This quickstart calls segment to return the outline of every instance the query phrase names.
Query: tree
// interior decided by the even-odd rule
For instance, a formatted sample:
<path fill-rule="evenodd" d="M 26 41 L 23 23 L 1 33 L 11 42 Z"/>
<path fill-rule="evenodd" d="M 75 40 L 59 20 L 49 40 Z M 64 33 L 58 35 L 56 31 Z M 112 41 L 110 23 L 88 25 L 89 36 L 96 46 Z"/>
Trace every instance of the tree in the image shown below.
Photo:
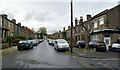
<path fill-rule="evenodd" d="M 45 27 L 44 27 L 42 27 L 38 29 L 37 34 L 39 36 L 41 37 L 39 38 L 44 38 L 42 37 L 47 35 L 47 32 Z"/>
<path fill-rule="evenodd" d="M 64 39 L 66 39 L 67 33 L 67 31 L 63 31 L 62 34 Z"/>
<path fill-rule="evenodd" d="M 89 48 L 90 36 L 90 27 L 89 22 L 88 20 L 87 25 L 84 24 L 87 24 L 83 22 L 83 18 L 81 17 L 79 22 L 80 26 L 81 27 L 83 32 L 85 33 L 86 39 L 86 44 L 85 51 L 88 47 Z"/>

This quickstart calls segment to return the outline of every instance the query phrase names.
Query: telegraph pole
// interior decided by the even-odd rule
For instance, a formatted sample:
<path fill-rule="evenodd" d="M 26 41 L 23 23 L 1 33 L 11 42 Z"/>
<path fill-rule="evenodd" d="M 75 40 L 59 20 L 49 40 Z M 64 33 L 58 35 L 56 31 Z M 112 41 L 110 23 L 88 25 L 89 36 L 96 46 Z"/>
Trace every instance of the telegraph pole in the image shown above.
<path fill-rule="evenodd" d="M 71 51 L 70 49 L 71 53 L 73 52 L 72 48 L 72 44 L 73 40 L 72 42 L 73 36 L 73 6 L 72 2 L 74 1 L 71 0 L 71 40 L 70 45 L 71 43 L 70 47 L 71 45 Z"/>

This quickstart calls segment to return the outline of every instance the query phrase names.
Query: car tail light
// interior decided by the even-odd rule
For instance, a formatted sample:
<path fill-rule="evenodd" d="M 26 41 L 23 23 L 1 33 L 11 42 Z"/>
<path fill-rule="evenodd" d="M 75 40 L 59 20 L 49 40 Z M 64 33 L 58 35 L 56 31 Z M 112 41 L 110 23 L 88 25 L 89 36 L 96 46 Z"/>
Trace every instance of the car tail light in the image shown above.
<path fill-rule="evenodd" d="M 96 45 L 99 46 L 98 42 Z"/>
<path fill-rule="evenodd" d="M 29 43 L 26 44 L 29 45 Z"/>
<path fill-rule="evenodd" d="M 18 43 L 17 46 L 19 45 Z"/>

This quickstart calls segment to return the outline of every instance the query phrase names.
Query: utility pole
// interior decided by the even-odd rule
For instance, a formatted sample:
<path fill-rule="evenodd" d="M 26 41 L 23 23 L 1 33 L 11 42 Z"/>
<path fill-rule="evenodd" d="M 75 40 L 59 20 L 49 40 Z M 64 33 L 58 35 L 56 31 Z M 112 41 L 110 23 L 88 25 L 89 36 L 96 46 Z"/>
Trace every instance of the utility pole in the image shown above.
<path fill-rule="evenodd" d="M 71 53 L 73 52 L 72 48 L 72 44 L 73 40 L 72 42 L 73 36 L 73 6 L 72 2 L 74 1 L 71 0 L 71 43 L 70 41 L 71 45 L 70 44 L 71 48 L 71 51 L 70 49 Z"/>

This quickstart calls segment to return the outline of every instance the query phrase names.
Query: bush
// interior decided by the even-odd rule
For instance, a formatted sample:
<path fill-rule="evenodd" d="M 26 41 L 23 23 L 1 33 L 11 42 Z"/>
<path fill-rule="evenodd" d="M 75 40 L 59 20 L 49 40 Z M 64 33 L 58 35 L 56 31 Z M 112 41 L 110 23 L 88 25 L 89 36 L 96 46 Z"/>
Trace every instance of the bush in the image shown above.
<path fill-rule="evenodd" d="M 9 48 L 9 44 L 8 43 L 4 43 L 3 45 L 2 43 L 2 49 Z"/>
<path fill-rule="evenodd" d="M 21 36 L 17 36 L 14 38 L 20 38 L 18 39 L 26 40 L 26 36 L 22 35 Z"/>
<path fill-rule="evenodd" d="M 22 39 L 17 38 L 13 40 L 12 43 L 16 43 L 16 44 Z"/>
<path fill-rule="evenodd" d="M 7 37 L 7 42 L 10 42 L 11 43 L 15 38 L 16 37 L 10 36 Z"/>
<path fill-rule="evenodd" d="M 16 46 L 16 43 L 12 43 L 12 46 Z"/>

